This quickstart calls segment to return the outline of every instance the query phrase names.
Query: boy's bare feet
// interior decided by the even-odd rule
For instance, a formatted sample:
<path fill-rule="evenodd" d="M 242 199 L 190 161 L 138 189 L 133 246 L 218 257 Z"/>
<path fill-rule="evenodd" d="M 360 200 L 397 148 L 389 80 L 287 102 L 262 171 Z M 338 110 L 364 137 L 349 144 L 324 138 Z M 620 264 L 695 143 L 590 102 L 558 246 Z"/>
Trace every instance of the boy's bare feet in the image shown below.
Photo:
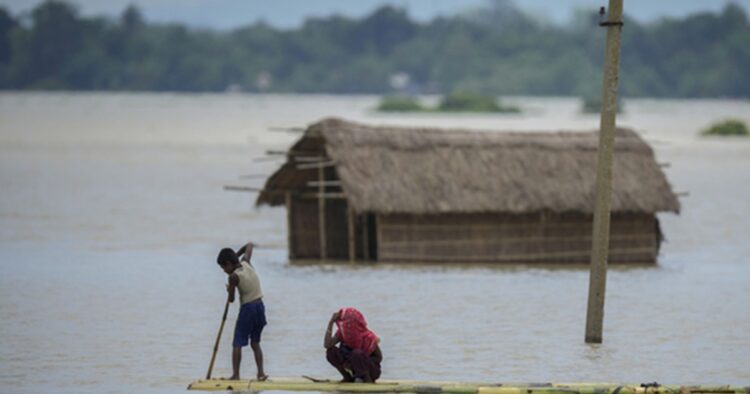
<path fill-rule="evenodd" d="M 265 381 L 270 377 L 266 374 L 258 374 L 257 376 L 257 380 L 263 382 L 261 381 Z"/>
<path fill-rule="evenodd" d="M 218 379 L 221 380 L 239 380 L 239 376 L 233 375 L 232 376 L 225 378 L 223 377 Z"/>

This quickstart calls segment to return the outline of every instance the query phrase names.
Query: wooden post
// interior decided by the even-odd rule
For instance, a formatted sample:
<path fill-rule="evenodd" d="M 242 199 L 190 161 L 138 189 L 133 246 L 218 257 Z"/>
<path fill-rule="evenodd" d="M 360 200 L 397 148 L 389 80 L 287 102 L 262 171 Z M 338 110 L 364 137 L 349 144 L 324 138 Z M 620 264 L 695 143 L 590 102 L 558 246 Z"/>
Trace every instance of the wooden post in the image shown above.
<path fill-rule="evenodd" d="M 366 262 L 370 260 L 369 241 L 369 216 L 367 212 L 365 212 L 362 217 L 363 218 L 362 222 L 363 228 L 363 258 Z"/>
<path fill-rule="evenodd" d="M 292 197 L 291 192 L 286 191 L 285 194 L 285 203 L 287 211 L 288 241 L 288 255 L 289 259 L 295 259 L 294 231 L 293 208 Z"/>
<path fill-rule="evenodd" d="M 590 277 L 585 339 L 585 343 L 602 343 L 602 332 L 609 242 L 611 198 L 612 190 L 612 169 L 614 137 L 617 102 L 617 91 L 619 72 L 620 40 L 622 25 L 623 0 L 609 0 L 609 9 L 607 21 L 602 23 L 607 29 L 607 38 L 603 78 L 602 103 L 596 178 L 596 200 L 594 214 L 590 271 Z"/>
<path fill-rule="evenodd" d="M 382 261 L 382 255 L 381 250 L 382 244 L 381 239 L 382 241 L 381 227 L 382 221 L 379 214 L 375 214 L 375 226 L 376 248 L 376 256 L 375 254 L 376 261 Z"/>
<path fill-rule="evenodd" d="M 356 250 L 355 227 L 355 213 L 349 202 L 347 202 L 348 235 L 348 245 L 349 259 L 351 263 L 354 263 L 356 258 Z"/>
<path fill-rule="evenodd" d="M 327 258 L 326 239 L 326 231 L 325 208 L 325 195 L 324 172 L 325 168 L 321 165 L 318 169 L 318 194 L 319 192 L 318 201 L 319 235 L 320 249 L 320 256 L 321 260 L 325 260 Z"/>

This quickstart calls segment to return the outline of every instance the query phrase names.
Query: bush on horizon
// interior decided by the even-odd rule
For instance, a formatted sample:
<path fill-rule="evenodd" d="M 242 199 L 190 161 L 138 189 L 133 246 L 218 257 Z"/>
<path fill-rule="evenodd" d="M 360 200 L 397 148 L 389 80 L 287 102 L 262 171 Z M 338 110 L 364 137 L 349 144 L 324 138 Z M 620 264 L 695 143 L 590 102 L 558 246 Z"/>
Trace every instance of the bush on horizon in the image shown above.
<path fill-rule="evenodd" d="M 438 105 L 433 108 L 423 106 L 415 96 L 396 95 L 384 96 L 376 108 L 377 111 L 384 112 L 480 112 L 503 113 L 517 113 L 521 112 L 519 108 L 514 106 L 503 106 L 496 98 L 467 91 L 459 91 L 443 96 Z"/>
<path fill-rule="evenodd" d="M 701 135 L 708 136 L 750 136 L 750 132 L 748 126 L 740 120 L 736 119 L 727 119 L 727 120 L 716 123 L 705 129 L 701 133 Z"/>
<path fill-rule="evenodd" d="M 520 113 L 520 108 L 513 106 L 504 106 L 500 104 L 496 98 L 466 91 L 457 91 L 444 96 L 435 110 L 438 112 L 489 112 L 512 113 Z"/>
<path fill-rule="evenodd" d="M 386 96 L 382 97 L 380 102 L 376 108 L 377 111 L 386 112 L 420 112 L 428 110 L 420 104 L 417 98 L 410 96 L 396 95 L 394 96 Z"/>

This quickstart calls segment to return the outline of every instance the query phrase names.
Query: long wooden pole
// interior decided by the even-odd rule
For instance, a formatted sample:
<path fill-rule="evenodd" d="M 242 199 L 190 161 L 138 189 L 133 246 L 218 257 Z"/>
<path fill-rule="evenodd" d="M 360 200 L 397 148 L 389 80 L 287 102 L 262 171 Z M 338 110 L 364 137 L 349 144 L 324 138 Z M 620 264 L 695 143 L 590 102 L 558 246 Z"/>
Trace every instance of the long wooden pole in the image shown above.
<path fill-rule="evenodd" d="M 210 380 L 215 360 L 218 350 L 219 344 L 227 316 L 228 312 L 229 304 L 229 300 L 227 300 L 225 306 L 222 319 L 213 350 L 213 352 L 206 377 L 206 380 Z"/>
<path fill-rule="evenodd" d="M 607 27 L 607 38 L 603 79 L 602 102 L 596 179 L 596 199 L 594 215 L 590 269 L 590 277 L 585 339 L 585 343 L 602 343 L 602 334 L 609 240 L 612 185 L 612 169 L 614 137 L 617 103 L 617 92 L 619 73 L 620 43 L 622 24 L 623 0 L 609 0 L 609 9 L 607 21 L 601 24 Z"/>

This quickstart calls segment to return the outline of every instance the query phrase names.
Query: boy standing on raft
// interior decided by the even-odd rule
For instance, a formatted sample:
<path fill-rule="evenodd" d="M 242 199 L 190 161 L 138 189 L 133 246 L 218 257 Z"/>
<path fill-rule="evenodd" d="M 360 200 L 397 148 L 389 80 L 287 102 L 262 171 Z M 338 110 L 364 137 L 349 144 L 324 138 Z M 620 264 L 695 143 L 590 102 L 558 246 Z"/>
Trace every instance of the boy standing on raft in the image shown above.
<path fill-rule="evenodd" d="M 240 380 L 240 366 L 242 355 L 242 347 L 248 346 L 248 338 L 253 351 L 257 370 L 257 379 L 262 382 L 268 378 L 263 369 L 263 355 L 260 343 L 262 330 L 266 324 L 265 309 L 262 299 L 262 293 L 259 279 L 253 267 L 250 263 L 254 244 L 248 243 L 236 252 L 229 248 L 222 249 L 217 258 L 217 263 L 229 277 L 227 288 L 229 304 L 234 302 L 235 289 L 239 290 L 240 300 L 240 309 L 237 319 L 234 334 L 232 358 L 233 374 L 228 380 Z M 238 257 L 242 255 L 242 262 Z"/>
<path fill-rule="evenodd" d="M 378 344 L 380 340 L 377 335 L 368 329 L 364 316 L 356 308 L 342 308 L 331 316 L 324 338 L 327 359 L 343 376 L 342 382 L 374 382 L 380 377 L 381 369 L 382 354 Z M 338 331 L 332 335 L 332 328 L 335 323 Z M 340 347 L 334 346 L 340 342 Z"/>

